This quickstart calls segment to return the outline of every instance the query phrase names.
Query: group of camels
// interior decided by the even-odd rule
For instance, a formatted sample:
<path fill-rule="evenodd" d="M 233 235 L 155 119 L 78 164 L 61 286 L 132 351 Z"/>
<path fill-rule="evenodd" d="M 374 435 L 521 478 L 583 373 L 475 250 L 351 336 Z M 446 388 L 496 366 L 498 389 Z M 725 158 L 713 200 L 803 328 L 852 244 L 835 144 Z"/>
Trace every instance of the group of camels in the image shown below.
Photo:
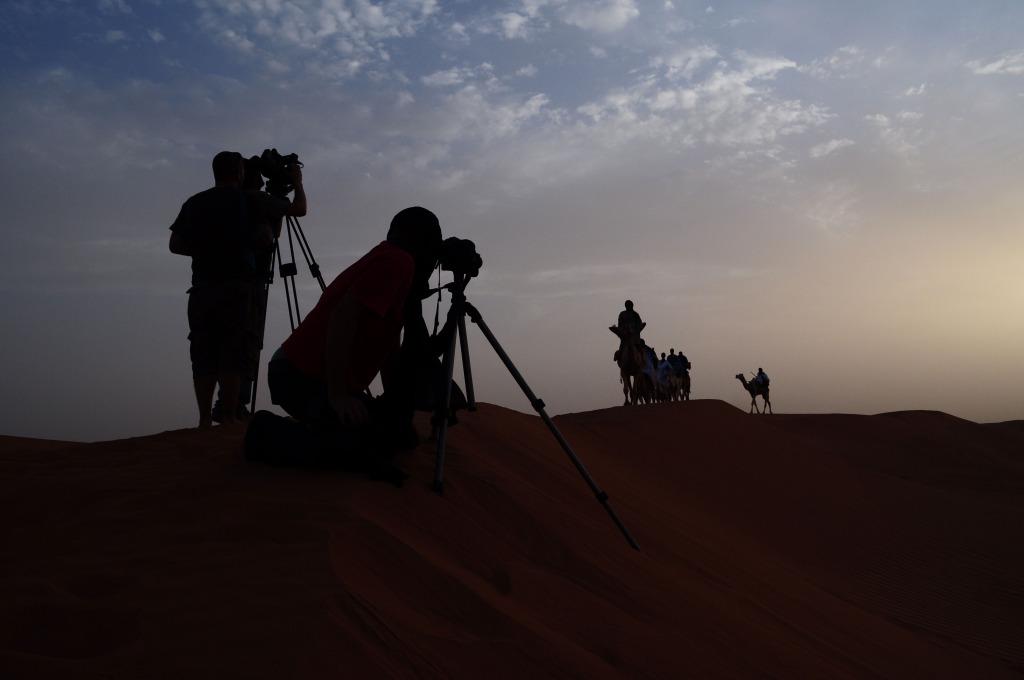
<path fill-rule="evenodd" d="M 687 369 L 677 373 L 664 361 L 658 361 L 652 350 L 643 345 L 622 343 L 616 362 L 619 367 L 625 401 L 623 405 L 633 405 L 660 402 L 690 400 L 690 377 Z M 650 356 L 645 356 L 645 352 L 649 352 Z"/>
<path fill-rule="evenodd" d="M 669 401 L 681 401 L 690 399 L 690 377 L 688 371 L 684 370 L 679 374 L 671 370 L 658 371 L 659 363 L 655 354 L 653 362 L 649 356 L 645 356 L 646 345 L 622 343 L 616 359 L 620 372 L 620 380 L 623 387 L 624 405 L 633 405 Z M 773 413 L 769 393 L 769 385 L 755 380 L 748 381 L 741 372 L 735 376 L 751 396 L 750 413 Z M 759 395 L 765 404 L 763 410 L 758 407 L 756 400 Z"/>

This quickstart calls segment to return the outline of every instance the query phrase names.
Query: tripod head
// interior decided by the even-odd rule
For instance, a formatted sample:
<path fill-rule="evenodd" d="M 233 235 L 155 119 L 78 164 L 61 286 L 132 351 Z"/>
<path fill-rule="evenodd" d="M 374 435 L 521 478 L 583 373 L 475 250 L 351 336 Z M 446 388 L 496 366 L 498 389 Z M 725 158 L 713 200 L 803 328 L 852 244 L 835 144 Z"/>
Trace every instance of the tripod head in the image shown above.
<path fill-rule="evenodd" d="M 466 274 L 457 272 L 454 280 L 449 286 L 449 290 L 452 296 L 452 303 L 457 303 L 466 302 L 465 290 L 469 283 L 472 277 Z"/>
<path fill-rule="evenodd" d="M 427 289 L 423 294 L 424 299 L 428 298 L 443 291 L 448 291 L 452 294 L 453 299 L 457 296 L 463 299 L 465 298 L 465 289 L 469 282 L 470 277 L 466 277 L 462 280 L 463 276 L 457 274 L 456 279 L 448 283 L 432 288 Z"/>

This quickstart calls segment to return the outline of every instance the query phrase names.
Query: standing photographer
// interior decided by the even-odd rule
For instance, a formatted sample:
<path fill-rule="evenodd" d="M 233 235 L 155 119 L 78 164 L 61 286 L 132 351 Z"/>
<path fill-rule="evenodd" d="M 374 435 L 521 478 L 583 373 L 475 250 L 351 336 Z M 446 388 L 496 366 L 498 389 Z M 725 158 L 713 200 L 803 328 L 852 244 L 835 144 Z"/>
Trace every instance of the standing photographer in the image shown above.
<path fill-rule="evenodd" d="M 305 214 L 306 202 L 301 186 L 301 169 L 293 168 L 291 177 L 296 186 L 296 200 L 287 207 L 243 188 L 246 176 L 244 159 L 238 152 L 222 151 L 213 158 L 214 187 L 188 198 L 171 227 L 170 252 L 192 257 L 192 285 L 189 291 L 188 311 L 190 352 L 200 428 L 211 427 L 213 393 L 219 383 L 222 405 L 221 422 L 228 424 L 237 420 L 241 380 L 254 378 L 259 339 L 255 324 L 260 317 L 263 273 L 256 264 L 260 256 L 273 246 L 274 227 L 280 228 L 280 209 Z"/>
<path fill-rule="evenodd" d="M 266 169 L 260 156 L 253 156 L 244 162 L 245 169 L 242 187 L 249 199 L 249 214 L 255 228 L 261 235 L 260 242 L 254 250 L 254 269 L 253 278 L 255 305 L 251 328 L 253 347 L 249 350 L 258 356 L 266 316 L 267 302 L 266 280 L 273 260 L 274 242 L 281 234 L 284 216 L 303 217 L 307 211 L 307 200 L 302 181 L 301 163 L 268 163 Z M 236 419 L 243 420 L 250 416 L 246 406 L 250 401 L 254 379 L 254 375 L 242 377 L 235 412 Z M 288 181 L 275 183 L 289 189 L 294 189 L 294 199 L 290 201 L 287 197 L 265 192 L 263 176 L 264 171 L 271 177 L 280 176 Z M 227 410 L 225 395 L 222 388 L 212 410 L 213 422 L 224 422 Z"/>

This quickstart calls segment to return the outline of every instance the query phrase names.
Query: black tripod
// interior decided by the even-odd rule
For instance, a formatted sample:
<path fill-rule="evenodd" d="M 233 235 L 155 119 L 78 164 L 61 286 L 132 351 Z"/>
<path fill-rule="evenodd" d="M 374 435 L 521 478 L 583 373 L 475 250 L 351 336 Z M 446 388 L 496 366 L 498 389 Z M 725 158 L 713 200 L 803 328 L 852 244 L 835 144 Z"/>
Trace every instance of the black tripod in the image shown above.
<path fill-rule="evenodd" d="M 298 272 L 294 248 L 297 243 L 311 274 L 319 284 L 322 293 L 326 289 L 325 283 L 308 241 L 297 218 L 289 215 L 285 217 L 285 233 L 287 238 L 290 261 L 285 262 L 281 250 L 281 236 L 276 237 L 265 279 L 260 304 L 259 321 L 260 337 L 257 356 L 257 368 L 263 350 L 269 293 L 269 289 L 273 283 L 275 263 L 278 267 L 280 276 L 283 282 L 291 330 L 294 331 L 302 320 L 297 293 L 295 277 Z M 258 367 L 250 396 L 250 413 L 255 413 L 255 407 L 258 382 Z"/>
<path fill-rule="evenodd" d="M 608 495 L 599 487 L 546 412 L 544 402 L 535 395 L 482 318 L 479 312 L 467 299 L 465 293 L 470 277 L 463 273 L 456 273 L 454 282 L 446 286 L 451 291 L 452 299 L 448 318 L 455 318 L 457 323 L 445 353 L 443 366 L 446 376 L 444 400 L 435 413 L 434 422 L 438 425 L 437 442 L 437 453 L 433 489 L 439 494 L 443 492 L 443 472 L 453 379 L 455 355 L 456 335 L 459 341 L 466 388 L 466 394 L 469 410 L 476 410 L 465 321 L 466 314 L 479 327 L 496 353 L 594 494 L 631 546 L 638 551 L 640 547 L 610 505 Z"/>

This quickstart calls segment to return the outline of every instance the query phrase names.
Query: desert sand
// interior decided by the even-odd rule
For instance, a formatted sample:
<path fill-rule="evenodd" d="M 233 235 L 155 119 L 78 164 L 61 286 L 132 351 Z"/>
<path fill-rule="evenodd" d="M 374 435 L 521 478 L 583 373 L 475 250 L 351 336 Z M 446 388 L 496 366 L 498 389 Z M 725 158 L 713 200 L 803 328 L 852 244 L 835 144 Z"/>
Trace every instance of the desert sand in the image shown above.
<path fill-rule="evenodd" d="M 1024 421 L 981 425 L 932 411 L 875 415 L 748 415 L 722 402 L 709 400 L 566 415 L 555 419 L 641 544 L 641 553 L 629 548 L 537 417 L 484 404 L 451 431 L 444 497 L 429 491 L 434 448 L 427 443 L 400 463 L 413 476 L 402 489 L 339 472 L 318 473 L 248 464 L 241 458 L 241 428 L 173 432 L 93 445 L 0 438 L 2 556 L 0 572 L 0 677 L 206 678 L 533 677 L 786 677 L 999 678 L 1024 672 Z"/>

